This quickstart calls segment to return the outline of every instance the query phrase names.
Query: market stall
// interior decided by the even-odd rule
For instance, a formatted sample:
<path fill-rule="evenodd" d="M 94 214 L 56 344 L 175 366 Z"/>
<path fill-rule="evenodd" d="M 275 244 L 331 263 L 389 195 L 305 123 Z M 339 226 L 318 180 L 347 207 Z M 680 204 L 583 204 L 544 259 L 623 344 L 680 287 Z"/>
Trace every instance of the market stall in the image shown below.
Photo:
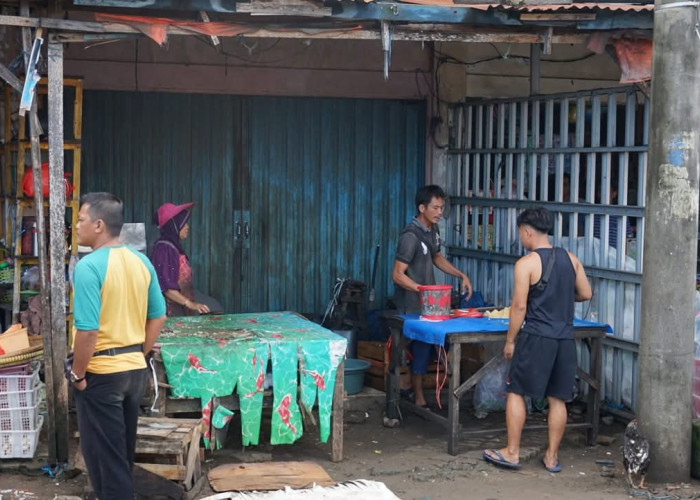
<path fill-rule="evenodd" d="M 458 443 L 460 435 L 469 435 L 470 430 L 462 430 L 460 422 L 460 399 L 469 390 L 475 386 L 488 370 L 490 366 L 503 356 L 500 352 L 466 381 L 462 382 L 460 372 L 461 348 L 463 344 L 476 344 L 486 342 L 504 342 L 508 328 L 508 319 L 473 318 L 457 318 L 441 321 L 422 320 L 417 314 L 394 316 L 389 322 L 392 344 L 391 360 L 400 360 L 400 347 L 407 340 L 418 340 L 438 346 L 449 346 L 447 375 L 449 380 L 448 401 L 448 418 L 419 407 L 399 398 L 399 363 L 393 363 L 390 367 L 386 394 L 387 400 L 387 415 L 391 418 L 399 418 L 399 405 L 406 406 L 430 420 L 447 428 L 448 453 L 454 455 L 458 454 Z M 602 340 L 611 329 L 608 325 L 574 319 L 574 337 L 589 349 L 590 354 L 587 372 L 580 367 L 577 371 L 579 377 L 588 384 L 586 422 L 571 424 L 566 427 L 586 428 L 588 444 L 594 444 L 597 438 L 600 407 L 600 384 L 602 369 Z"/>
<path fill-rule="evenodd" d="M 259 441 L 262 411 L 267 393 L 271 395 L 272 418 L 270 437 L 271 444 L 291 444 L 303 435 L 302 411 L 311 411 L 317 403 L 321 441 L 325 442 L 332 437 L 332 461 L 342 460 L 342 409 L 344 360 L 347 340 L 292 312 L 267 312 L 263 313 L 169 318 L 158 340 L 157 346 L 165 373 L 158 373 L 160 385 L 169 387 L 169 401 L 185 398 L 199 398 L 203 421 L 205 445 L 212 438 L 211 427 L 221 428 L 239 411 L 243 446 L 257 445 Z M 163 413 L 171 413 L 166 404 Z M 168 383 L 162 383 L 164 374 Z"/>

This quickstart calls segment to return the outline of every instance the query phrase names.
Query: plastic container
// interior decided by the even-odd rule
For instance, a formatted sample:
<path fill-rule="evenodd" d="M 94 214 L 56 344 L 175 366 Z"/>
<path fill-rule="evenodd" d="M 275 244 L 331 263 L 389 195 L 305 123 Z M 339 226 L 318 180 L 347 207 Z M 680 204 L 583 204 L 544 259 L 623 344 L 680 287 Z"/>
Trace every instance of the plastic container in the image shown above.
<path fill-rule="evenodd" d="M 0 374 L 0 393 L 11 392 L 26 391 L 34 389 L 38 385 L 39 379 L 39 372 L 38 370 L 33 373 L 27 375 L 25 374 L 20 375 L 14 374 Z"/>
<path fill-rule="evenodd" d="M 27 391 L 23 391 L 0 393 L 0 409 L 23 408 L 32 407 L 37 404 L 37 391 L 35 387 L 34 389 Z"/>
<path fill-rule="evenodd" d="M 343 337 L 347 340 L 347 349 L 346 354 L 348 358 L 357 358 L 357 336 L 355 330 L 349 329 L 351 330 L 331 330 L 336 334 Z"/>
<path fill-rule="evenodd" d="M 0 431 L 23 431 L 34 430 L 37 420 L 38 404 L 32 407 L 22 408 L 16 408 L 0 409 Z"/>
<path fill-rule="evenodd" d="M 448 285 L 426 285 L 424 286 L 419 286 L 421 313 L 421 318 L 429 320 L 443 320 L 450 319 L 451 315 L 450 307 L 452 286 Z"/>
<path fill-rule="evenodd" d="M 25 364 L 13 366 L 5 368 L 0 369 L 0 378 L 8 375 L 31 375 L 31 367 L 30 363 L 25 363 Z"/>
<path fill-rule="evenodd" d="M 36 450 L 39 436 L 43 423 L 43 416 L 39 414 L 34 429 L 25 431 L 0 431 L 0 458 L 33 458 Z"/>
<path fill-rule="evenodd" d="M 345 360 L 344 379 L 344 388 L 348 395 L 356 394 L 362 391 L 364 384 L 364 379 L 365 371 L 370 367 L 370 363 L 363 360 L 349 358 Z"/>

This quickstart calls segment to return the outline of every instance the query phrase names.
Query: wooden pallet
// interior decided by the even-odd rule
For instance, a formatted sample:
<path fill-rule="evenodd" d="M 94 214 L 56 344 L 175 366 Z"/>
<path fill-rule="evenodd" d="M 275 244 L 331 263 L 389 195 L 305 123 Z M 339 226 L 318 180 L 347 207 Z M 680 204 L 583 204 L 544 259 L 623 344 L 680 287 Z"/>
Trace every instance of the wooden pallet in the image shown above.
<path fill-rule="evenodd" d="M 135 464 L 153 473 L 182 485 L 185 491 L 192 490 L 197 482 L 202 478 L 200 447 L 201 427 L 202 423 L 201 419 L 185 419 L 140 417 L 138 422 L 137 439 L 135 454 Z"/>

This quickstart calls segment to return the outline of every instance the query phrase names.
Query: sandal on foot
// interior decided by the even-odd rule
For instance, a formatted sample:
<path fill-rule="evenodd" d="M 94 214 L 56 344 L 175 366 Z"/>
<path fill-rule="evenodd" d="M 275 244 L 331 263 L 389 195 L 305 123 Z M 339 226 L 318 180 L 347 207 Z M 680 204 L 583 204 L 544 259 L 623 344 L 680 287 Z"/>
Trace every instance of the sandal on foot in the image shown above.
<path fill-rule="evenodd" d="M 557 461 L 554 467 L 548 467 L 546 464 L 544 457 L 542 457 L 541 461 L 546 470 L 551 473 L 557 473 L 561 472 L 562 468 L 559 460 L 557 458 Z"/>
<path fill-rule="evenodd" d="M 484 460 L 494 465 L 510 469 L 516 470 L 521 468 L 521 464 L 519 463 L 512 462 L 506 459 L 498 450 L 493 449 L 491 450 L 485 450 L 481 453 Z M 495 457 L 488 454 L 487 451 L 489 451 L 495 455 Z"/>

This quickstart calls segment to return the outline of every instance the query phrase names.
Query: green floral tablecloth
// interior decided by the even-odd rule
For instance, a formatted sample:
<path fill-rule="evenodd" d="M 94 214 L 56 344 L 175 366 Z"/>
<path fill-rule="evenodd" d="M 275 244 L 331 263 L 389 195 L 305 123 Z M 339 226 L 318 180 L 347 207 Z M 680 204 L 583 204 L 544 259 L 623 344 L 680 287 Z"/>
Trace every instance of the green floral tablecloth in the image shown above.
<path fill-rule="evenodd" d="M 235 390 L 239 398 L 243 445 L 257 445 L 259 440 L 264 386 L 268 364 L 270 360 L 274 395 L 271 435 L 271 444 L 291 444 L 302 436 L 303 428 L 299 403 L 310 410 L 318 399 L 321 441 L 326 442 L 330 433 L 330 422 L 336 371 L 346 352 L 346 339 L 291 312 L 263 313 L 169 318 L 158 340 L 168 380 L 174 397 L 200 397 L 202 402 L 202 414 L 206 429 L 204 436 L 206 445 L 211 437 L 210 424 L 222 428 L 234 414 L 230 409 L 218 407 L 212 416 L 212 398 L 232 395 Z M 301 394 L 297 401 L 298 383 L 301 383 Z"/>

